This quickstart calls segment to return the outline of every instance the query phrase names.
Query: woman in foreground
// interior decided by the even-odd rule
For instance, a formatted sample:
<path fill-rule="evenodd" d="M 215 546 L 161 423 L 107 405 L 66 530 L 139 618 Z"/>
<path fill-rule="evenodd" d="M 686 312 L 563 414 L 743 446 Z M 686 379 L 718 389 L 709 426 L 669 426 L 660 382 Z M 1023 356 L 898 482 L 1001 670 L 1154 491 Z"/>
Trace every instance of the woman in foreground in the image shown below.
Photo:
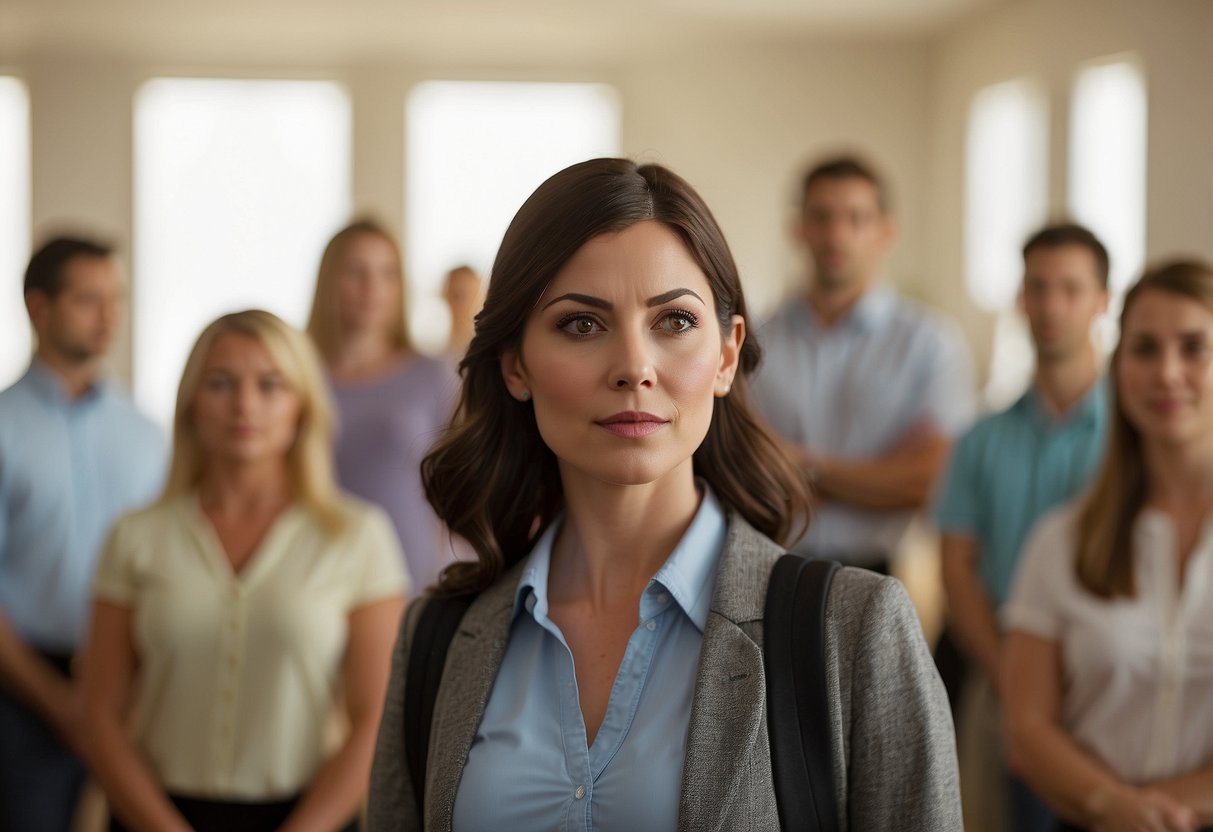
<path fill-rule="evenodd" d="M 746 380 L 761 356 L 746 330 L 745 305 L 735 265 L 715 219 L 691 186 L 663 167 L 600 158 L 573 166 L 548 179 L 523 205 L 505 234 L 471 346 L 462 364 L 464 383 L 455 426 L 424 462 L 427 493 L 440 517 L 474 546 L 479 560 L 447 567 L 437 592 L 477 595 L 451 645 L 433 719 L 424 796 L 413 793 L 403 740 L 405 674 L 418 616 L 409 614 L 402 628 L 377 749 L 368 816 L 372 830 L 673 830 L 779 828 L 766 725 L 761 629 L 767 579 L 808 500 L 805 484 L 750 409 Z M 825 621 L 834 773 L 841 828 L 856 830 L 959 830 L 960 816 L 950 713 L 913 610 L 899 582 L 862 570 L 842 569 L 834 579 Z"/>

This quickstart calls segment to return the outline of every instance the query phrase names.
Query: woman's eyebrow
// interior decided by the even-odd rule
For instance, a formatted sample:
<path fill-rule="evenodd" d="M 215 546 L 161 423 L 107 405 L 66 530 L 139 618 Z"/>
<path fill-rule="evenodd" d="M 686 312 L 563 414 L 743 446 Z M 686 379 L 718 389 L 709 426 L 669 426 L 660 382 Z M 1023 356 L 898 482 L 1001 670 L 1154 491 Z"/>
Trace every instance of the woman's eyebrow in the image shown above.
<path fill-rule="evenodd" d="M 701 302 L 706 304 L 698 294 L 688 288 L 678 288 L 653 297 L 646 301 L 646 306 L 651 307 L 658 306 L 669 302 L 677 298 L 685 295 L 689 295 L 693 296 Z"/>
<path fill-rule="evenodd" d="M 613 305 L 604 299 L 582 294 L 574 293 L 567 293 L 553 299 L 543 306 L 543 310 L 554 304 L 565 300 L 569 300 L 582 303 L 589 306 L 602 309 L 609 311 L 613 309 Z"/>

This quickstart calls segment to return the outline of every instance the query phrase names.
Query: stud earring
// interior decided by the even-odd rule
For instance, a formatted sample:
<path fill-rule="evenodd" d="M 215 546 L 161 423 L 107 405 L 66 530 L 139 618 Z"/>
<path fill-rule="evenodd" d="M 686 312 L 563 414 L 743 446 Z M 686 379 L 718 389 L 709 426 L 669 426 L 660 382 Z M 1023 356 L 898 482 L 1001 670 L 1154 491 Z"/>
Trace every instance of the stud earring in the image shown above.
<path fill-rule="evenodd" d="M 529 400 L 531 395 L 529 390 L 523 389 L 520 393 L 518 397 L 520 401 L 525 402 Z"/>

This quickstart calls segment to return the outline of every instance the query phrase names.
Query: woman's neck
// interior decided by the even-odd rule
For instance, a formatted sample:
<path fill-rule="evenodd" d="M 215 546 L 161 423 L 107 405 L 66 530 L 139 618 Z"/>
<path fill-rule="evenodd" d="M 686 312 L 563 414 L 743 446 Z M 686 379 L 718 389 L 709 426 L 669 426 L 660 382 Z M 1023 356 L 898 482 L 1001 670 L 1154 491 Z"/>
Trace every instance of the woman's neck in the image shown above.
<path fill-rule="evenodd" d="M 383 333 L 371 332 L 350 333 L 343 338 L 329 365 L 330 372 L 334 378 L 350 381 L 377 377 L 383 374 L 402 360 L 406 354 L 401 350 Z"/>
<path fill-rule="evenodd" d="M 689 459 L 687 465 L 657 482 L 638 486 L 620 486 L 562 472 L 565 500 L 565 521 L 554 543 L 548 592 L 552 602 L 581 601 L 601 610 L 622 604 L 634 605 L 649 581 L 669 556 L 690 525 L 698 509 L 700 497 L 695 485 Z"/>
<path fill-rule="evenodd" d="M 240 464 L 215 461 L 208 465 L 198 486 L 199 502 L 209 515 L 257 514 L 280 511 L 291 501 L 293 495 L 284 459 L 252 464 Z"/>
<path fill-rule="evenodd" d="M 1143 456 L 1149 485 L 1150 501 L 1157 505 L 1179 509 L 1199 507 L 1213 507 L 1213 441 L 1204 441 L 1199 443 L 1167 444 L 1146 440 L 1143 444 Z"/>

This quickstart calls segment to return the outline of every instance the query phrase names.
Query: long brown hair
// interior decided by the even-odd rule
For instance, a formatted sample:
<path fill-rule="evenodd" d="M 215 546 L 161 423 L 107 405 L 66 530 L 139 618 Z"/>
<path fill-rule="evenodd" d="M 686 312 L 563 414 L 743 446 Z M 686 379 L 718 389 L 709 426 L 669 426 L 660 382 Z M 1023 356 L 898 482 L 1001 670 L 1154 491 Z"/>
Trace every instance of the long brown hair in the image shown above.
<path fill-rule="evenodd" d="M 1075 568 L 1079 583 L 1097 596 L 1107 599 L 1135 596 L 1133 537 L 1134 525 L 1147 500 L 1149 489 L 1140 433 L 1126 416 L 1120 393 L 1112 380 L 1113 399 L 1110 434 L 1103 464 L 1077 515 Z M 1195 301 L 1213 314 L 1213 266 L 1191 259 L 1164 263 L 1148 270 L 1126 294 L 1120 319 L 1122 337 L 1112 357 L 1112 368 L 1118 368 L 1124 351 L 1123 331 L 1130 311 L 1144 293 L 1163 292 Z"/>
<path fill-rule="evenodd" d="M 747 316 L 737 268 L 719 226 L 700 196 L 680 177 L 659 165 L 639 165 L 627 159 L 596 159 L 571 166 L 549 178 L 524 203 L 508 227 L 493 267 L 485 305 L 476 319 L 476 333 L 460 366 L 463 384 L 453 427 L 422 462 L 422 475 L 429 501 L 451 530 L 471 542 L 479 561 L 454 563 L 444 571 L 437 590 L 447 595 L 478 591 L 488 586 L 507 568 L 526 555 L 536 535 L 563 509 L 563 495 L 556 457 L 541 439 L 531 405 L 514 400 L 506 388 L 499 361 L 503 351 L 520 347 L 525 323 L 547 286 L 576 251 L 591 238 L 645 221 L 659 221 L 675 232 L 704 273 L 712 291 L 720 326 L 727 329 L 733 314 Z M 739 371 L 727 396 L 715 400 L 712 421 L 705 439 L 693 456 L 694 472 L 709 484 L 725 508 L 736 512 L 765 535 L 786 542 L 809 513 L 809 492 L 803 476 L 753 414 L 745 381 L 758 365 L 762 353 L 751 334 L 742 345 Z"/>
<path fill-rule="evenodd" d="M 394 252 L 398 266 L 398 277 L 401 301 L 398 309 L 394 310 L 394 321 L 390 335 L 392 346 L 400 350 L 412 349 L 412 340 L 408 325 L 407 287 L 403 275 L 403 264 L 400 247 L 395 238 L 384 226 L 371 219 L 364 218 L 355 221 L 338 232 L 328 243 L 322 255 L 306 330 L 325 361 L 333 361 L 340 347 L 342 335 L 337 280 L 343 261 L 354 242 L 364 236 L 378 237 L 386 242 Z"/>

